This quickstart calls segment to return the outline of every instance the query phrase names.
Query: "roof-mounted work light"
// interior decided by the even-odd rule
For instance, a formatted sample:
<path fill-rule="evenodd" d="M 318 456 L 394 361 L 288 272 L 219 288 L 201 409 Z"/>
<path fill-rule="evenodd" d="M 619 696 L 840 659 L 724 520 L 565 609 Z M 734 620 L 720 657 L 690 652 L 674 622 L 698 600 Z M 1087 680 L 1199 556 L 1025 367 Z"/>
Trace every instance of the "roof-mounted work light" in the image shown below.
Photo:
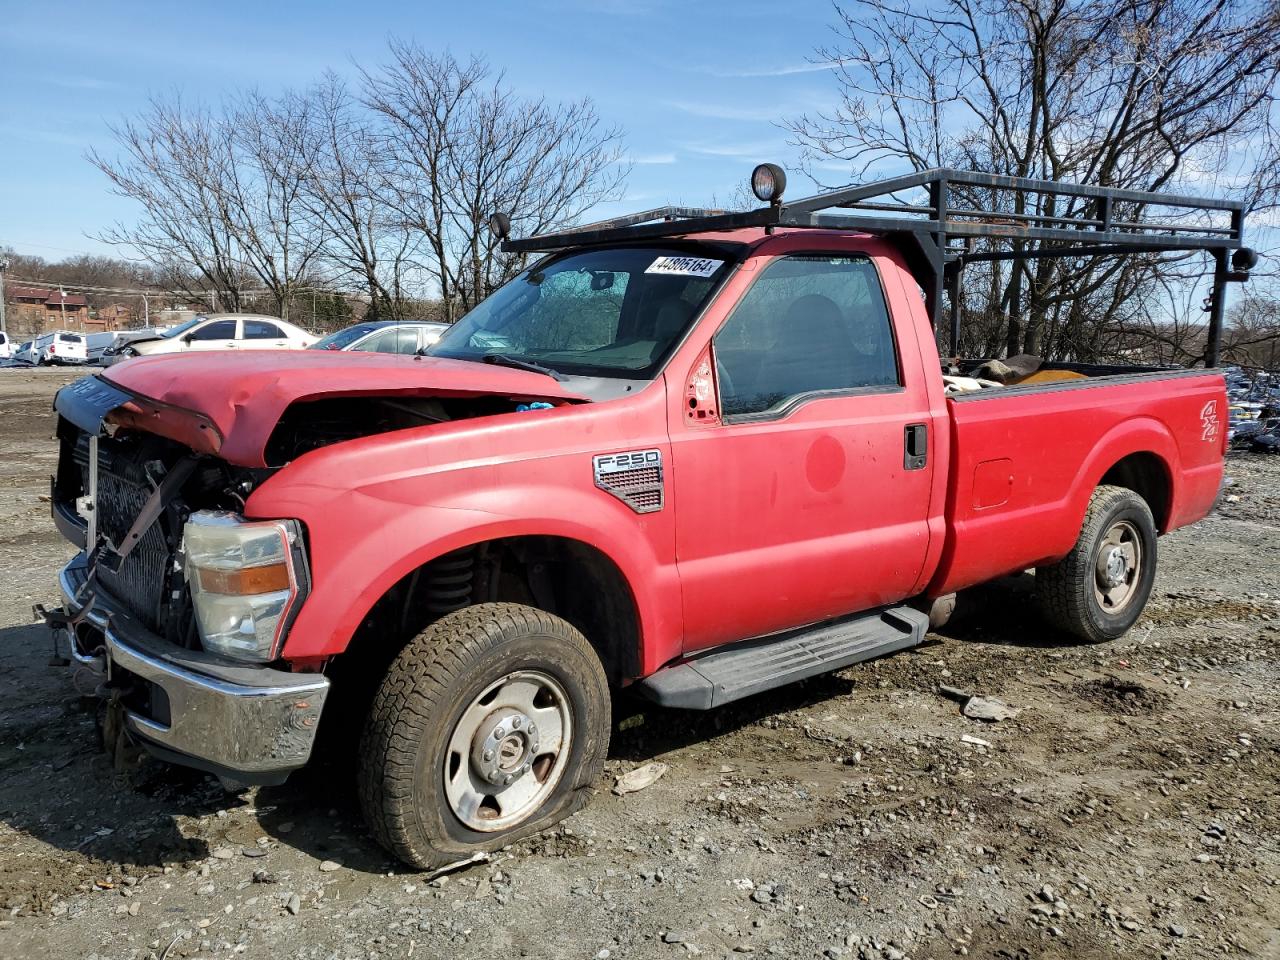
<path fill-rule="evenodd" d="M 1246 247 L 1242 247 L 1235 250 L 1232 255 L 1231 264 L 1234 271 L 1244 273 L 1251 271 L 1259 261 L 1259 256 L 1254 249 Z"/>
<path fill-rule="evenodd" d="M 751 187 L 754 194 L 759 200 L 773 204 L 779 204 L 786 186 L 786 174 L 780 166 L 772 163 L 762 163 L 754 168 L 751 178 Z"/>
<path fill-rule="evenodd" d="M 500 240 L 505 240 L 510 236 L 511 220 L 508 214 L 501 212 L 495 212 L 490 217 L 488 223 L 490 231 Z"/>

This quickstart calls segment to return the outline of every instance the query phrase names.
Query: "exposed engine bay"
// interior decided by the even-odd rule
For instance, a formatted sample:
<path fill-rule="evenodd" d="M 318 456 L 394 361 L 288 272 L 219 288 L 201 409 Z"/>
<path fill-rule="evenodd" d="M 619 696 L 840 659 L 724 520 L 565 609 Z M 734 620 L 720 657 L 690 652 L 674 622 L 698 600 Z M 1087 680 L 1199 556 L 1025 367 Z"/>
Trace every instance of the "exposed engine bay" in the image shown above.
<path fill-rule="evenodd" d="M 272 467 L 281 467 L 306 452 L 353 439 L 439 423 L 510 413 L 527 406 L 504 396 L 448 397 L 384 396 L 346 396 L 297 401 L 286 409 L 269 437 L 265 451 L 265 462 Z"/>

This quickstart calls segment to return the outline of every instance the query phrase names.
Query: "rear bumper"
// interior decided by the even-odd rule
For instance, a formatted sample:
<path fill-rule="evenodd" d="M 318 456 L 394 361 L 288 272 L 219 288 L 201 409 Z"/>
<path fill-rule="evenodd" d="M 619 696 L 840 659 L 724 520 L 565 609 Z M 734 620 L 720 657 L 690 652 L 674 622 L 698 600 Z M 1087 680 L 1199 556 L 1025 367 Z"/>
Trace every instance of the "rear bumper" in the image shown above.
<path fill-rule="evenodd" d="M 145 628 L 99 587 L 91 610 L 77 628 L 78 636 L 69 638 L 73 655 L 81 661 L 104 662 L 110 686 L 123 690 L 125 727 L 151 752 L 164 760 L 198 768 L 249 784 L 277 784 L 308 761 L 330 684 L 325 676 L 234 664 L 171 644 Z M 89 574 L 83 552 L 64 568 L 58 578 L 67 610 L 78 607 L 76 599 Z"/>

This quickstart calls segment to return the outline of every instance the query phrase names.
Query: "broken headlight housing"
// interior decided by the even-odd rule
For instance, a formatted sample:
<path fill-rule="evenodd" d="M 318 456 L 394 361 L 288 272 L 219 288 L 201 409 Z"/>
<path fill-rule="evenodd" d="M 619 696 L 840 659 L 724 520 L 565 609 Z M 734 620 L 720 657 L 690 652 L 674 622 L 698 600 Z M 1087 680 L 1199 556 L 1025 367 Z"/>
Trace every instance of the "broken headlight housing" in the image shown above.
<path fill-rule="evenodd" d="M 232 512 L 201 511 L 192 514 L 184 527 L 184 571 L 192 599 L 197 626 L 205 651 L 238 660 L 266 662 L 276 658 L 286 630 L 309 586 L 299 523 L 293 520 L 247 521 Z"/>

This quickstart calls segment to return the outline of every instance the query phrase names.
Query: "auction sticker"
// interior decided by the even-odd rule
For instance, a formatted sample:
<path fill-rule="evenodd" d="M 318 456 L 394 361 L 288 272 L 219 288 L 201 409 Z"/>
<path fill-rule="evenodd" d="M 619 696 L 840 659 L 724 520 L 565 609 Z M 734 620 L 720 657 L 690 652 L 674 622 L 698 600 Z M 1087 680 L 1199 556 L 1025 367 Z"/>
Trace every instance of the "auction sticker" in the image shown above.
<path fill-rule="evenodd" d="M 706 258 L 687 256 L 660 256 L 646 270 L 646 274 L 658 274 L 682 276 L 710 277 L 723 265 L 724 261 Z"/>

